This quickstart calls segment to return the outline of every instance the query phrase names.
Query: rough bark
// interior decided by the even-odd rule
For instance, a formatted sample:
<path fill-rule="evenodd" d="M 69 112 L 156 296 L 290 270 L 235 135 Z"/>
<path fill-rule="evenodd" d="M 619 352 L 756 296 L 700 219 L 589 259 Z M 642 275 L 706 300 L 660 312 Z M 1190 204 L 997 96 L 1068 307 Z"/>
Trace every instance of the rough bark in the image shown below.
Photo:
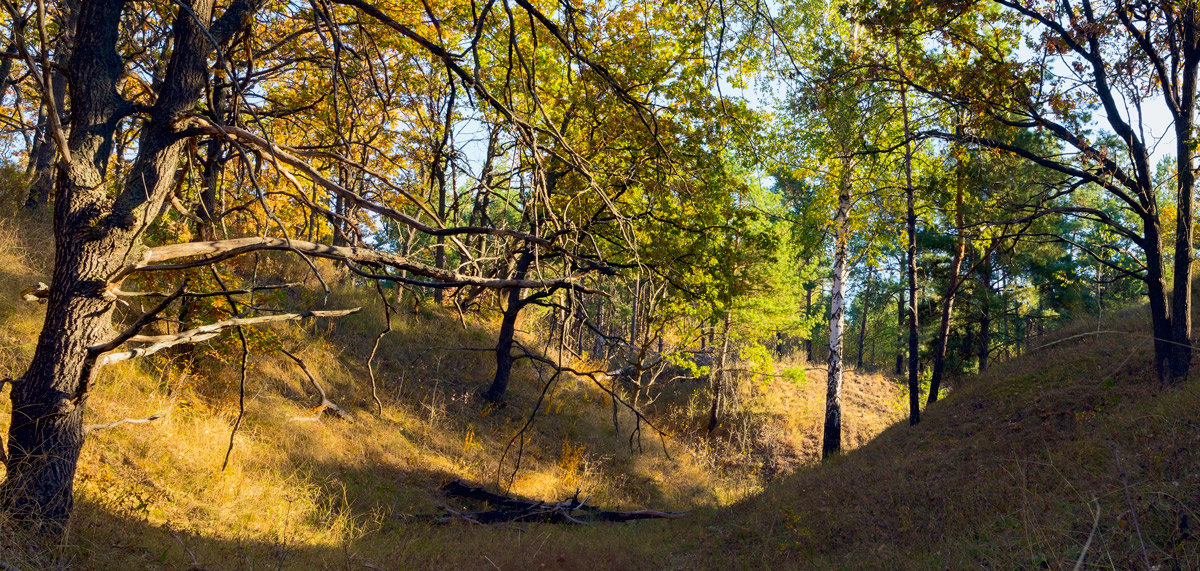
<path fill-rule="evenodd" d="M 204 86 L 211 43 L 201 25 L 211 20 L 212 0 L 194 0 L 175 18 L 173 50 L 159 95 L 148 115 L 139 144 L 139 152 L 127 180 L 112 200 L 106 175 L 118 122 L 130 107 L 115 88 L 125 66 L 117 51 L 120 22 L 125 3 L 120 0 L 94 0 L 82 4 L 67 76 L 71 104 L 70 135 L 55 187 L 55 262 L 45 320 L 31 364 L 11 392 L 12 409 L 7 476 L 0 488 L 0 506 L 17 520 L 28 521 L 55 535 L 63 530 L 71 512 L 74 473 L 83 439 L 82 423 L 95 357 L 89 350 L 109 335 L 114 298 L 107 287 L 146 250 L 140 244 L 140 235 L 159 212 L 173 182 L 183 138 L 174 131 L 177 118 L 195 106 Z M 229 7 L 212 34 L 227 41 L 246 21 L 258 4 L 238 0 Z"/>
<path fill-rule="evenodd" d="M 1184 56 L 1190 62 L 1183 67 L 1179 108 L 1175 118 L 1177 183 L 1176 239 L 1175 246 L 1173 288 L 1171 307 L 1171 351 L 1168 382 L 1177 382 L 1186 378 L 1189 372 L 1193 350 L 1192 333 L 1192 263 L 1194 255 L 1194 196 L 1195 174 L 1193 165 L 1195 139 L 1194 118 L 1197 89 L 1197 64 L 1200 54 L 1197 44 L 1200 40 L 1200 32 L 1197 28 L 1197 5 L 1192 2 L 1182 4 L 1184 33 L 1187 46 Z"/>

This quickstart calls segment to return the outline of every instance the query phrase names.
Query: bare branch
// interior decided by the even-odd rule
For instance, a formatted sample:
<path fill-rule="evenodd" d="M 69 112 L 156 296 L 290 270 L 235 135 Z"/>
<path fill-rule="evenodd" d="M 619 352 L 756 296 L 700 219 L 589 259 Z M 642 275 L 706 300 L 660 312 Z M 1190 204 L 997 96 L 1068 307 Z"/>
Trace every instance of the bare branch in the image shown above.
<path fill-rule="evenodd" d="M 463 274 L 453 270 L 437 268 L 396 254 L 360 247 L 336 246 L 289 239 L 265 237 L 250 237 L 217 241 L 183 243 L 151 248 L 141 262 L 127 267 L 114 282 L 135 271 L 156 271 L 184 269 L 208 265 L 250 252 L 266 250 L 289 251 L 311 256 L 395 268 L 444 282 L 452 282 L 488 288 L 539 288 L 566 287 L 590 294 L 601 293 L 576 283 L 591 271 L 601 269 L 590 267 L 572 276 L 548 280 L 506 279 L 491 279 Z M 204 256 L 196 260 L 169 264 L 156 263 L 194 256 Z"/>
<path fill-rule="evenodd" d="M 320 402 L 315 410 L 316 416 L 319 418 L 325 410 L 330 410 L 337 414 L 341 419 L 349 422 L 353 422 L 352 418 L 349 414 L 327 398 L 327 395 L 323 387 L 307 367 L 304 361 L 294 354 L 281 347 L 278 350 L 288 357 L 299 366 L 313 386 L 319 392 Z"/>
<path fill-rule="evenodd" d="M 298 320 L 313 317 L 339 317 L 355 313 L 362 308 L 342 310 L 320 310 L 245 318 L 228 319 L 171 335 L 155 336 L 130 336 L 127 341 L 152 343 L 151 345 L 122 352 L 105 354 L 98 359 L 97 365 L 102 366 L 153 354 L 165 349 L 183 344 L 195 343 L 211 339 L 219 335 L 224 330 L 241 326 L 249 326 L 275 322 Z M 89 347 L 89 351 L 101 353 L 110 343 Z"/>
<path fill-rule="evenodd" d="M 174 405 L 174 400 L 162 410 L 144 418 L 125 418 L 107 423 L 101 424 L 86 425 L 83 430 L 86 432 L 108 429 L 124 424 L 145 424 L 165 417 L 169 415 Z"/>

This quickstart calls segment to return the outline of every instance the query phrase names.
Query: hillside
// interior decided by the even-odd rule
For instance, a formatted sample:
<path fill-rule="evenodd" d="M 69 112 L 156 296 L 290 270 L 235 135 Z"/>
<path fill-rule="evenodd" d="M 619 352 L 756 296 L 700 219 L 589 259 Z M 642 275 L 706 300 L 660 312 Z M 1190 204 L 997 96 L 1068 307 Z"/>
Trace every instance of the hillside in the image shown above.
<path fill-rule="evenodd" d="M 485 407 L 475 395 L 489 380 L 494 362 L 485 350 L 495 339 L 494 321 L 406 303 L 380 347 L 374 370 L 383 412 L 377 417 L 366 360 L 384 321 L 376 293 L 338 284 L 327 301 L 312 295 L 274 299 L 287 307 L 365 308 L 351 317 L 250 330 L 245 408 L 225 470 L 221 469 L 238 414 L 241 349 L 235 334 L 161 357 L 123 363 L 103 372 L 89 404 L 88 425 L 162 415 L 153 421 L 96 428 L 88 436 L 76 482 L 77 507 L 65 545 L 35 548 L 16 528 L 0 535 L 0 561 L 20 569 L 53 566 L 125 569 L 133 567 L 326 567 L 352 564 L 389 568 L 438 567 L 487 563 L 511 565 L 527 557 L 567 557 L 583 568 L 624 554 L 621 545 L 655 528 L 655 524 L 608 525 L 582 530 L 520 525 L 488 527 L 430 524 L 431 519 L 461 507 L 441 496 L 439 486 L 457 478 L 531 498 L 561 500 L 579 491 L 591 504 L 608 508 L 693 511 L 661 529 L 671 535 L 763 490 L 766 482 L 816 461 L 822 420 L 823 370 L 784 363 L 777 379 L 743 385 L 738 413 L 711 437 L 704 432 L 704 384 L 687 385 L 659 399 L 650 416 L 674 434 L 663 442 L 645 429 L 639 446 L 630 445 L 634 418 L 623 411 L 614 431 L 611 402 L 589 379 L 564 378 L 551 389 L 526 440 L 520 467 L 514 474 L 514 447 L 498 473 L 501 459 L 541 394 L 543 378 L 529 365 L 518 366 L 508 407 Z M 18 376 L 32 351 L 43 309 L 18 299 L 20 289 L 47 278 L 46 223 L 27 220 L 0 227 L 0 267 L 5 274 L 0 293 L 0 376 Z M 903 415 L 904 392 L 883 376 L 849 374 L 846 397 L 848 447 L 862 446 Z M 348 412 L 349 420 L 314 410 L 320 399 L 304 372 L 277 349 L 284 348 L 301 358 L 333 402 Z M 300 268 L 267 264 L 282 280 L 303 279 Z M 549 551 L 512 549 L 537 537 Z M 5 394 L 0 411 L 6 425 L 9 405 Z"/>
<path fill-rule="evenodd" d="M 692 510 L 684 519 L 573 528 L 549 525 L 431 525 L 424 517 L 442 513 L 438 486 L 456 477 L 496 487 L 499 453 L 524 421 L 540 389 L 535 371 L 522 367 L 510 407 L 485 410 L 470 396 L 490 374 L 487 353 L 444 349 L 488 346 L 492 325 L 424 309 L 397 318 L 377 370 L 384 413 L 376 419 L 364 361 L 382 321 L 370 298 L 341 290 L 329 306 L 362 305 L 369 309 L 348 320 L 271 329 L 265 337 L 299 354 L 354 422 L 314 416 L 315 394 L 295 365 L 277 353 L 253 353 L 246 412 L 226 471 L 220 470 L 237 410 L 237 352 L 228 340 L 214 343 L 192 372 L 170 358 L 124 365 L 107 373 L 91 403 L 93 424 L 167 411 L 162 419 L 92 432 L 77 479 L 78 507 L 66 545 L 32 550 L 17 530 L 2 537 L 0 560 L 13 567 L 161 568 L 208 567 L 522 568 L 535 564 L 553 568 L 840 567 L 854 568 L 1073 567 L 1081 557 L 1092 566 L 1190 568 L 1200 564 L 1193 528 L 1200 508 L 1200 450 L 1195 414 L 1200 398 L 1196 383 L 1165 390 L 1154 382 L 1142 308 L 1078 323 L 1022 356 L 960 383 L 913 428 L 902 422 L 903 393 L 880 376 L 852 375 L 847 379 L 849 443 L 856 448 L 831 463 L 816 465 L 822 393 L 821 371 L 812 369 L 806 382 L 777 381 L 748 397 L 741 445 L 735 439 L 712 442 L 687 431 L 687 404 L 663 407 L 660 418 L 673 414 L 681 432 L 667 442 L 670 459 L 650 437 L 641 452 L 630 451 L 625 432 L 616 435 L 603 393 L 581 380 L 563 381 L 545 404 L 511 491 L 526 498 L 561 499 L 580 489 L 596 506 Z M 38 326 L 38 307 L 15 300 L 17 291 L 45 275 L 42 226 L 4 227 L 2 318 L 4 375 L 18 373 Z M 764 465 L 796 465 L 795 472 L 766 481 Z"/>
<path fill-rule="evenodd" d="M 1195 415 L 1200 395 L 1195 382 L 1164 390 L 1154 382 L 1141 308 L 1064 329 L 1041 348 L 959 383 L 914 429 L 901 422 L 903 395 L 883 377 L 853 374 L 847 381 L 851 452 L 825 466 L 813 463 L 820 428 L 821 372 L 813 369 L 806 384 L 779 380 L 750 405 L 760 446 L 708 441 L 685 432 L 668 441 L 669 459 L 650 438 L 640 454 L 612 431 L 611 410 L 599 391 L 579 379 L 562 383 L 545 406 L 511 491 L 528 498 L 561 499 L 580 489 L 596 506 L 692 510 L 684 519 L 574 528 L 546 525 L 431 525 L 421 517 L 441 513 L 438 486 L 457 477 L 495 487 L 499 452 L 513 436 L 537 397 L 536 373 L 524 367 L 510 407 L 484 411 L 470 396 L 490 370 L 486 353 L 431 350 L 440 347 L 487 347 L 492 330 L 486 321 L 461 324 L 453 316 L 425 310 L 398 318 L 378 370 L 385 414 L 375 418 L 364 361 L 381 319 L 371 310 L 344 321 L 272 329 L 274 340 L 296 350 L 354 422 L 313 417 L 314 393 L 293 363 L 274 353 L 252 355 L 247 411 L 226 471 L 220 469 L 236 410 L 236 358 L 224 366 L 211 360 L 190 374 L 168 359 L 123 366 L 107 374 L 91 406 L 94 424 L 167 410 L 165 419 L 93 432 L 77 479 L 78 508 L 67 545 L 33 551 L 15 535 L 6 535 L 1 558 L 16 568 L 81 565 L 89 568 L 366 566 L 371 568 L 524 567 L 531 561 L 555 568 L 696 568 L 805 566 L 862 568 L 1073 567 L 1087 544 L 1086 562 L 1097 566 L 1187 568 L 1200 564 L 1193 529 L 1200 506 L 1200 466 Z M 15 300 L 18 289 L 45 276 L 37 224 L 4 229 L 2 313 L 5 375 L 19 370 L 37 327 L 37 306 Z M 778 463 L 798 463 L 796 471 L 762 485 L 763 449 Z M 371 300 L 344 291 L 329 302 L 369 305 Z"/>

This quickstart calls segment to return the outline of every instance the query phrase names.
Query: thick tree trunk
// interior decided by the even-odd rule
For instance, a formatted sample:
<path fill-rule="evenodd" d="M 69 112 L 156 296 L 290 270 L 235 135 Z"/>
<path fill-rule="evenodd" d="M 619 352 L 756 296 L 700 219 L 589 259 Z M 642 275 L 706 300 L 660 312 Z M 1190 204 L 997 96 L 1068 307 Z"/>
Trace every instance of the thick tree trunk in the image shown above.
<path fill-rule="evenodd" d="M 116 185 L 116 199 L 111 199 L 114 183 L 105 179 L 119 117 L 126 116 L 129 106 L 115 89 L 125 67 L 116 49 L 122 12 L 126 3 L 121 0 L 92 0 L 82 4 L 70 66 L 71 119 L 68 146 L 70 161 L 63 161 L 54 190 L 55 263 L 45 320 L 30 367 L 11 390 L 12 416 L 9 428 L 7 477 L 0 487 L 0 504 L 11 515 L 54 533 L 63 530 L 71 511 L 73 478 L 83 438 L 81 423 L 92 378 L 90 346 L 100 344 L 109 333 L 113 300 L 108 288 L 121 269 L 139 260 L 145 251 L 139 239 L 151 221 L 156 218 L 173 184 L 184 139 L 174 131 L 180 115 L 194 108 L 206 81 L 211 35 L 197 24 L 211 20 L 212 0 L 194 0 L 175 18 L 173 51 L 159 95 L 144 124 L 137 157 L 123 186 Z M 225 28 L 214 32 L 225 42 L 250 19 L 244 17 L 258 6 L 234 1 L 221 21 Z"/>
<path fill-rule="evenodd" d="M 116 114 L 119 101 L 115 86 L 122 67 L 114 49 L 122 2 L 92 2 L 84 8 L 90 25 L 81 44 L 100 46 L 94 53 L 84 50 L 71 61 L 76 80 L 72 87 L 97 90 L 82 104 L 75 105 L 70 144 L 74 160 L 60 172 L 55 207 L 55 263 L 45 319 L 31 365 L 11 390 L 12 414 L 9 430 L 7 476 L 0 490 L 0 504 L 13 518 L 45 526 L 50 534 L 62 533 L 71 512 L 74 473 L 83 441 L 82 418 L 88 393 L 85 365 L 88 347 L 102 341 L 109 329 L 112 304 L 104 295 L 109 276 L 117 271 L 130 240 L 94 227 L 105 222 L 95 218 L 106 207 L 105 172 L 114 130 L 103 125 Z"/>
<path fill-rule="evenodd" d="M 848 238 L 848 223 L 851 204 L 849 167 L 845 166 L 840 188 L 837 211 L 834 222 L 835 230 L 835 243 L 834 262 L 831 282 L 827 382 L 826 408 L 822 444 L 822 459 L 827 459 L 841 452 L 842 418 L 841 398 L 843 379 L 843 328 L 845 312 L 845 284 Z"/>
<path fill-rule="evenodd" d="M 1192 63 L 1184 65 L 1179 113 L 1175 121 L 1177 153 L 1177 206 L 1173 288 L 1171 308 L 1171 350 L 1168 383 L 1179 382 L 1188 376 L 1193 351 L 1192 342 L 1192 261 L 1194 253 L 1193 233 L 1194 227 L 1194 190 L 1195 176 L 1193 164 L 1195 139 L 1194 112 L 1197 87 L 1197 68 L 1196 59 L 1200 59 L 1193 44 L 1188 50 Z M 1193 3 L 1185 4 L 1184 12 L 1188 28 L 1195 34 L 1200 34 L 1200 30 L 1195 30 L 1197 6 Z M 1193 36 L 1190 41 L 1194 43 L 1197 39 Z"/>

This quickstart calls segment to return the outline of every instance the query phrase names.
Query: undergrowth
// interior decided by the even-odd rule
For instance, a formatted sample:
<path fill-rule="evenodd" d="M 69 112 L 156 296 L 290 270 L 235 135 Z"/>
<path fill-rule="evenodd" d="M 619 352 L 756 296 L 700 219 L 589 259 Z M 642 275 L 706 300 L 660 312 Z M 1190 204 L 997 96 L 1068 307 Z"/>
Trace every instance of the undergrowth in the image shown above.
<path fill-rule="evenodd" d="M 1200 510 L 1199 384 L 1161 388 L 1154 379 L 1142 307 L 1075 324 L 982 375 L 956 380 L 953 392 L 925 411 L 920 426 L 904 423 L 906 394 L 897 382 L 878 375 L 849 373 L 845 384 L 846 454 L 822 464 L 816 461 L 823 412 L 824 370 L 784 359 L 768 379 L 742 379 L 718 430 L 708 433 L 703 385 L 684 385 L 657 397 L 647 411 L 669 434 L 662 443 L 649 432 L 630 443 L 633 416 L 620 414 L 614 427 L 611 400 L 588 379 L 560 378 L 540 406 L 534 429 L 514 441 L 549 377 L 524 361 L 516 368 L 508 407 L 485 407 L 475 396 L 491 380 L 494 321 L 384 293 L 400 308 L 376 355 L 374 396 L 367 363 L 375 338 L 385 327 L 379 295 L 346 279 L 331 282 L 331 294 L 284 294 L 267 301 L 290 308 L 364 308 L 350 318 L 276 326 L 250 335 L 246 384 L 240 384 L 241 345 L 235 336 L 103 372 L 85 422 L 96 425 L 163 413 L 157 421 L 93 430 L 85 446 L 77 475 L 76 508 L 66 543 L 47 546 L 0 519 L 0 561 L 13 568 L 328 568 L 827 568 L 1073 568 L 1200 567 L 1195 531 Z M 576 493 L 605 508 L 689 510 L 683 519 L 593 526 L 432 524 L 430 517 L 465 508 L 437 493 L 453 477 L 529 498 L 560 500 Z M 46 222 L 25 220 L 0 225 L 0 376 L 17 376 L 32 353 L 43 309 L 17 299 L 18 291 L 48 276 Z M 317 411 L 317 390 L 281 347 L 298 356 L 350 421 Z M 257 270 L 285 281 L 305 281 L 304 269 L 265 256 Z M 244 387 L 245 417 L 229 444 Z M 523 441 L 520 468 L 513 460 Z"/>

